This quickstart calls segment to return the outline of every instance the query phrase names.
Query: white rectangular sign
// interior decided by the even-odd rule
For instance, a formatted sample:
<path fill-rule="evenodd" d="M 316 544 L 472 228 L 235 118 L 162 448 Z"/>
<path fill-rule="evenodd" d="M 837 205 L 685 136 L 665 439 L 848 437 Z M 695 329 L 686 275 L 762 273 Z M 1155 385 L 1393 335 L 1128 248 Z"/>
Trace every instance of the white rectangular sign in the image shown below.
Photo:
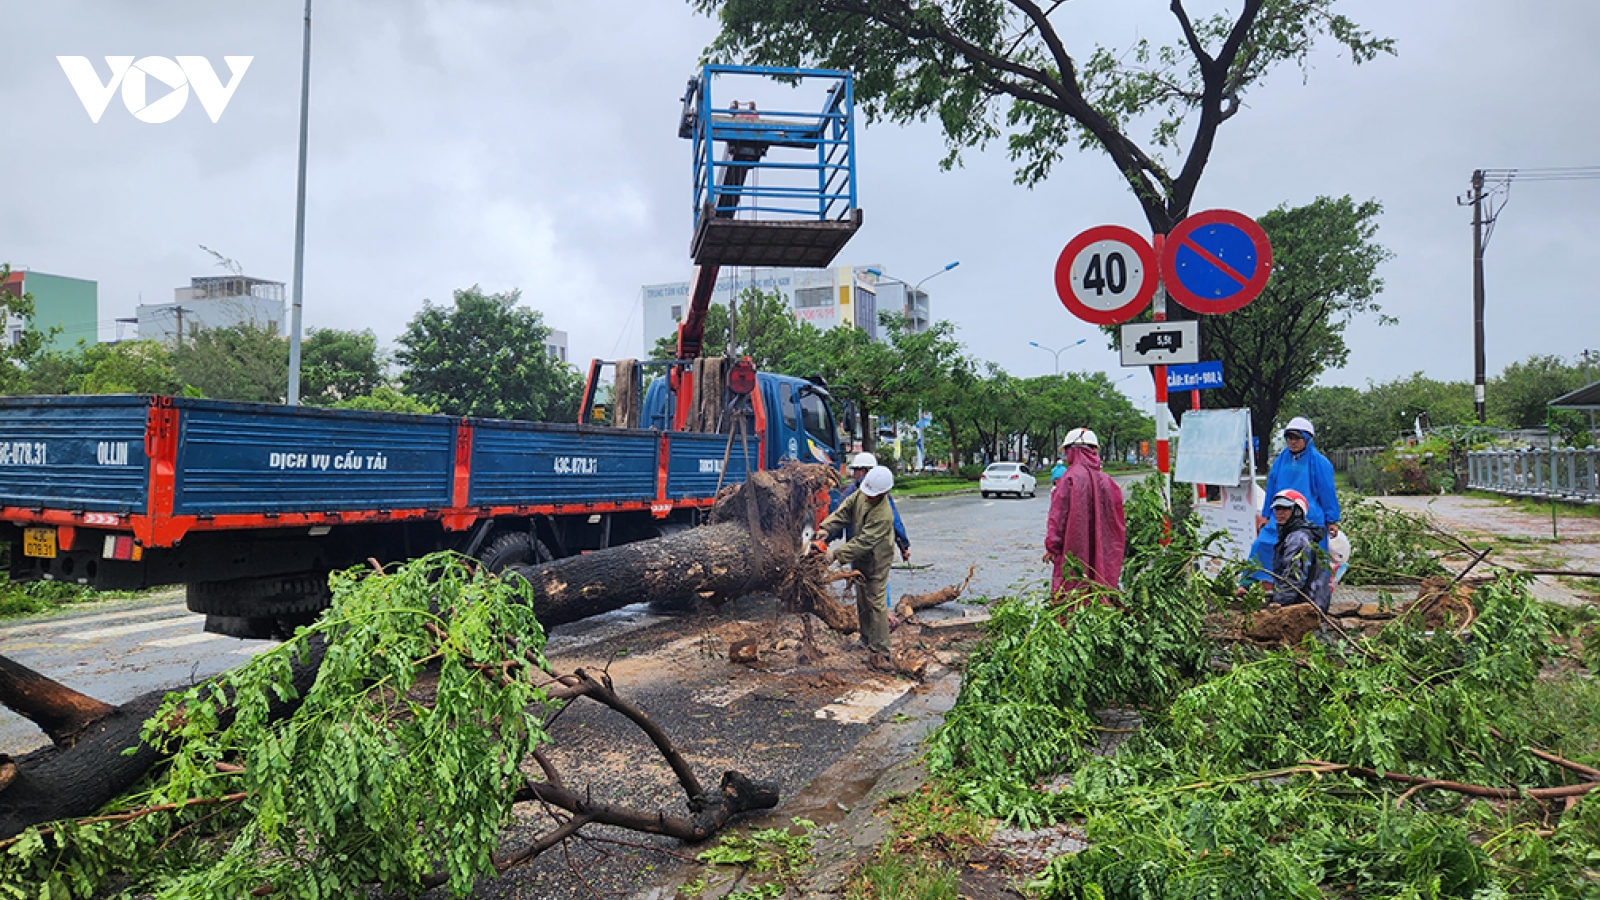
<path fill-rule="evenodd" d="M 1191 364 L 1199 361 L 1199 329 L 1197 320 L 1136 324 L 1121 325 L 1121 363 L 1124 367 Z"/>
<path fill-rule="evenodd" d="M 1247 558 L 1256 536 L 1255 520 L 1261 503 L 1249 484 L 1222 488 L 1221 502 L 1200 502 L 1194 506 L 1203 523 L 1202 532 L 1222 531 L 1226 536 L 1211 547 L 1212 555 L 1202 558 L 1202 568 L 1213 577 L 1219 573 L 1226 561 L 1241 561 Z"/>

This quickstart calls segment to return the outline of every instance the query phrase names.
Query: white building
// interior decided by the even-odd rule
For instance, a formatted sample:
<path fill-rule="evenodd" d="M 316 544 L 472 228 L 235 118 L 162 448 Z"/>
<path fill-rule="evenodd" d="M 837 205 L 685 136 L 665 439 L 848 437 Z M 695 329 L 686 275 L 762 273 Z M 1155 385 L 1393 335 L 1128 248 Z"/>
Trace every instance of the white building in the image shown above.
<path fill-rule="evenodd" d="M 201 329 L 251 324 L 281 332 L 285 321 L 285 284 L 244 276 L 227 275 L 192 278 L 190 287 L 175 289 L 175 301 L 168 304 L 141 304 L 137 307 L 138 337 L 145 340 L 172 341 L 180 334 L 188 336 Z"/>
<path fill-rule="evenodd" d="M 551 359 L 564 363 L 568 362 L 568 334 L 565 330 L 552 329 L 545 341 L 545 347 L 547 354 Z"/>
<path fill-rule="evenodd" d="M 780 294 L 798 319 L 824 331 L 842 325 L 864 329 L 874 339 L 879 338 L 878 311 L 882 309 L 902 310 L 917 331 L 925 330 L 932 321 L 927 291 L 916 291 L 915 304 L 907 305 L 907 287 L 890 276 L 883 276 L 881 266 L 840 266 L 828 269 L 742 268 L 722 271 L 713 291 L 711 303 L 727 306 L 733 297 L 751 287 Z M 643 352 L 647 356 L 660 338 L 673 335 L 690 301 L 690 285 L 687 281 L 643 286 Z"/>

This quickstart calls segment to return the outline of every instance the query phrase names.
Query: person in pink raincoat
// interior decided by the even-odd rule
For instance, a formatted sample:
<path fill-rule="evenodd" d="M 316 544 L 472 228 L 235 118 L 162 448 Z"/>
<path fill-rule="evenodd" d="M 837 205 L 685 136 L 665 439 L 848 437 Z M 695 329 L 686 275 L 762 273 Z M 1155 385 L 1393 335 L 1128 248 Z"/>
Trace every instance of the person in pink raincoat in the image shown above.
<path fill-rule="evenodd" d="M 1047 526 L 1044 561 L 1053 564 L 1052 595 L 1058 597 L 1083 585 L 1082 581 L 1066 579 L 1063 575 L 1063 563 L 1067 553 L 1077 558 L 1093 582 L 1114 589 L 1118 587 L 1124 557 L 1126 528 L 1122 491 L 1112 478 L 1102 471 L 1096 434 L 1085 428 L 1078 428 L 1068 433 L 1062 447 L 1068 468 L 1066 474 L 1052 492 Z"/>

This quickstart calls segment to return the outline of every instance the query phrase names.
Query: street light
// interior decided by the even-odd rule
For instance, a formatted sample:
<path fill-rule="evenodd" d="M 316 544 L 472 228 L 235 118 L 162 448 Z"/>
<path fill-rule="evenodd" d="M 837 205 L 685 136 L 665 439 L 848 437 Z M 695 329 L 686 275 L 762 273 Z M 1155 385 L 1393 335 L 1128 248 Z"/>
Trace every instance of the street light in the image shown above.
<path fill-rule="evenodd" d="M 897 282 L 910 288 L 910 292 L 913 296 L 918 290 L 922 290 L 922 283 L 929 279 L 934 279 L 960 265 L 963 262 L 958 259 L 952 263 L 946 263 L 939 271 L 925 277 L 913 285 L 891 275 L 883 275 L 883 269 L 867 269 L 867 273 L 876 279 L 885 280 L 885 282 Z"/>
<path fill-rule="evenodd" d="M 1085 343 L 1086 338 L 1060 348 L 1059 350 L 1051 348 L 1030 340 L 1029 345 L 1052 353 L 1055 359 L 1055 374 L 1059 376 L 1059 355 L 1066 350 Z"/>

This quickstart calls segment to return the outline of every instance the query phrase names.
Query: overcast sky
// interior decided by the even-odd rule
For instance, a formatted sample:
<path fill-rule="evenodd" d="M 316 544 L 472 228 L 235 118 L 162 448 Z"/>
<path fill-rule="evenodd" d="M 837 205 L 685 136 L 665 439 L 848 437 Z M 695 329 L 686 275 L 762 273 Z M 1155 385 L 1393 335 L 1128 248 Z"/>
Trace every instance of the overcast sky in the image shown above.
<path fill-rule="evenodd" d="M 371 330 L 389 344 L 426 299 L 447 303 L 454 288 L 521 289 L 524 301 L 569 335 L 573 361 L 638 353 L 640 285 L 688 279 L 690 145 L 675 136 L 681 93 L 715 27 L 683 2 L 406 2 L 402 0 L 319 0 L 314 11 L 305 309 L 307 326 Z M 303 4 L 294 0 L 2 1 L 8 41 L 0 60 L 0 105 L 7 123 L 0 144 L 0 263 L 98 281 L 102 338 L 140 302 L 165 302 L 193 276 L 219 273 L 201 243 L 241 262 L 248 275 L 291 281 Z M 1439 379 L 1472 378 L 1470 210 L 1456 206 L 1473 169 L 1599 165 L 1600 5 L 1589 0 L 1346 1 L 1339 8 L 1367 28 L 1396 40 L 1398 53 L 1356 68 L 1326 47 L 1305 78 L 1292 65 L 1277 70 L 1221 132 L 1193 208 L 1229 207 L 1253 215 L 1327 194 L 1382 201 L 1380 240 L 1393 252 L 1381 304 L 1399 325 L 1360 321 L 1349 330 L 1350 364 L 1322 382 L 1358 386 L 1420 371 Z M 858 130 L 858 193 L 866 224 L 838 259 L 915 281 L 956 259 L 961 266 L 927 283 L 936 317 L 952 321 L 970 352 L 1024 377 L 1052 372 L 1052 355 L 1027 345 L 1085 343 L 1061 354 L 1061 367 L 1126 375 L 1098 332 L 1062 309 L 1050 280 L 1059 249 L 1083 228 L 1111 222 L 1146 231 L 1141 212 L 1103 153 L 1068 153 L 1047 183 L 1032 191 L 1016 186 L 1002 145 L 968 153 L 964 169 L 941 173 L 942 140 L 935 127 L 880 124 Z M 1600 180 L 1515 185 L 1486 256 L 1489 373 L 1531 354 L 1600 349 L 1600 321 L 1591 287 L 1600 229 Z M 163 125 L 136 121 L 117 96 L 93 124 L 55 58 L 87 55 L 103 80 L 108 56 L 206 56 L 226 82 L 225 55 L 255 57 L 218 123 L 195 101 Z M 1074 53 L 1084 56 L 1095 39 L 1122 45 L 1141 35 L 1163 43 L 1179 37 L 1162 0 L 1074 0 L 1056 15 Z M 1147 378 L 1123 382 L 1132 397 L 1149 393 Z M 1197 15 L 1225 5 L 1195 0 Z"/>

